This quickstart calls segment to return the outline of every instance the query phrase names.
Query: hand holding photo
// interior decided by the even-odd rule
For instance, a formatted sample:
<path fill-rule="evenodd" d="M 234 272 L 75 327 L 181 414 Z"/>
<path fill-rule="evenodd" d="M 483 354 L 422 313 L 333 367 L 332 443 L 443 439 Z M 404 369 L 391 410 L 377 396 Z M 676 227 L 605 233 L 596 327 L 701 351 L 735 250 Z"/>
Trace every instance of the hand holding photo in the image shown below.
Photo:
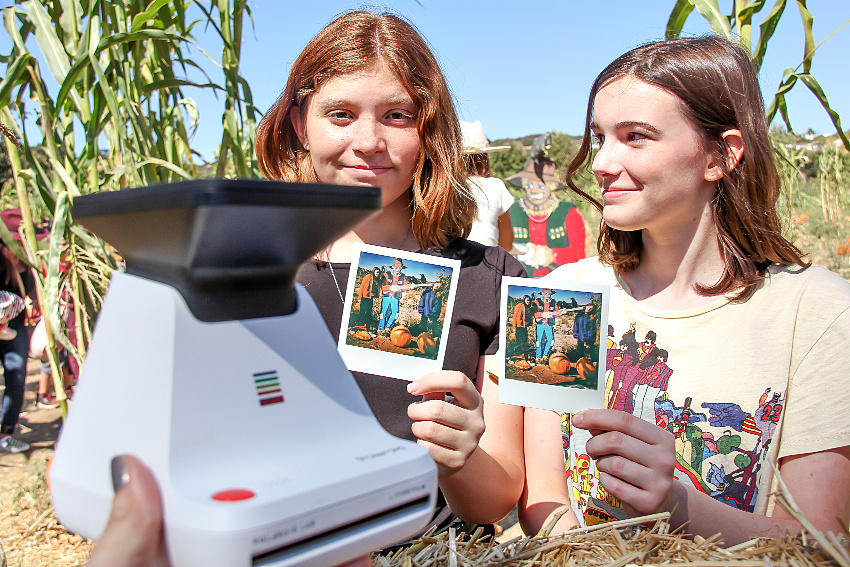
<path fill-rule="evenodd" d="M 446 341 L 461 261 L 368 245 L 360 245 L 355 248 L 352 260 L 352 276 L 348 281 L 338 348 L 349 370 L 379 374 L 407 380 L 412 380 L 428 372 L 442 369 Z"/>
<path fill-rule="evenodd" d="M 601 329 L 607 329 L 609 291 L 607 286 L 580 284 L 548 283 L 543 280 L 505 277 L 502 281 L 501 305 L 502 325 L 500 338 L 502 361 L 499 402 L 571 413 L 585 409 L 604 407 L 605 369 L 604 343 Z"/>

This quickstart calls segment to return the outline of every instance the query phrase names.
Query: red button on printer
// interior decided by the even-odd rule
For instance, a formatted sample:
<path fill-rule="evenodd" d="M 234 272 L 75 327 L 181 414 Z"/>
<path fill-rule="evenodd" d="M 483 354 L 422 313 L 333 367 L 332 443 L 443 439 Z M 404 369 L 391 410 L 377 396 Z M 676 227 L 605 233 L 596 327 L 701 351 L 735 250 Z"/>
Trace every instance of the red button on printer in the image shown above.
<path fill-rule="evenodd" d="M 237 501 L 246 500 L 254 497 L 255 493 L 253 491 L 246 489 L 226 489 L 228 490 L 223 490 L 212 495 L 212 499 L 219 501 Z"/>

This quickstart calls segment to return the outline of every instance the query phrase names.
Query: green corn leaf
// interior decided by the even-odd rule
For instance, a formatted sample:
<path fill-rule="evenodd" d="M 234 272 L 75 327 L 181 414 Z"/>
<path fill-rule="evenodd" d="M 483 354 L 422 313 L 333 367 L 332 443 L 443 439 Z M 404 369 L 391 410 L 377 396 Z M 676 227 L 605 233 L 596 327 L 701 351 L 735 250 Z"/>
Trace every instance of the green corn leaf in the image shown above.
<path fill-rule="evenodd" d="M 169 3 L 172 0 L 153 0 L 150 4 L 145 10 L 145 11 L 133 17 L 130 32 L 136 32 L 143 28 L 150 20 L 154 19 L 161 8 Z M 175 2 L 177 5 L 179 2 Z"/>
<path fill-rule="evenodd" d="M 72 57 L 76 57 L 78 52 L 78 43 L 80 36 L 78 25 L 83 15 L 83 11 L 81 6 L 79 0 L 60 0 L 61 12 L 59 18 L 59 26 L 62 32 L 61 36 L 66 53 Z"/>
<path fill-rule="evenodd" d="M 68 56 L 53 27 L 53 23 L 49 15 L 39 0 L 26 0 L 23 5 L 30 20 L 35 27 L 36 38 L 45 60 L 55 80 L 61 85 L 71 66 Z"/>
<path fill-rule="evenodd" d="M 54 223 L 49 238 L 44 286 L 44 298 L 47 303 L 42 309 L 43 313 L 48 317 L 51 326 L 56 332 L 62 328 L 59 313 L 59 286 L 61 278 L 59 266 L 65 235 L 65 218 L 67 213 L 68 201 L 67 194 L 61 193 L 56 204 L 56 208 L 53 212 Z M 55 335 L 61 335 L 58 331 Z"/>
<path fill-rule="evenodd" d="M 786 0 L 776 0 L 770 12 L 760 26 L 760 33 L 759 38 L 752 56 L 756 68 L 760 68 L 763 62 L 767 47 L 769 41 L 773 35 L 786 6 Z"/>
<path fill-rule="evenodd" d="M 709 23 L 714 33 L 725 37 L 731 41 L 734 41 L 729 20 L 721 11 L 717 0 L 689 0 L 699 12 Z"/>
<path fill-rule="evenodd" d="M 801 17 L 803 25 L 805 39 L 804 46 L 804 50 L 803 69 L 804 73 L 810 73 L 812 62 L 815 50 L 815 44 L 813 34 L 813 17 L 806 5 L 806 0 L 796 0 Z"/>
<path fill-rule="evenodd" d="M 157 30 L 144 30 L 136 33 L 119 33 L 103 39 L 97 46 L 94 52 L 88 54 L 91 56 L 97 56 L 108 48 L 125 43 L 150 39 L 170 41 L 179 40 L 179 36 Z M 61 107 L 69 93 L 73 92 L 73 88 L 77 81 L 80 75 L 90 64 L 90 59 L 84 58 L 73 65 L 66 74 L 63 81 L 60 81 L 61 87 L 56 99 L 56 104 L 57 108 Z"/>
<path fill-rule="evenodd" d="M 3 14 L 4 26 L 15 46 L 17 52 L 22 53 L 27 51 L 23 38 L 16 25 L 17 19 L 16 14 L 17 10 L 13 7 L 3 8 Z"/>
<path fill-rule="evenodd" d="M 12 64 L 7 66 L 5 74 L 0 84 L 0 106 L 8 106 L 10 102 L 10 96 L 12 91 L 15 86 L 28 81 L 28 76 L 26 73 L 31 57 L 28 52 L 22 52 L 15 60 Z"/>
<path fill-rule="evenodd" d="M 149 94 L 158 91 L 171 89 L 176 87 L 178 88 L 184 86 L 202 88 L 212 88 L 218 90 L 225 90 L 213 83 L 202 84 L 183 79 L 171 78 L 170 79 L 158 80 L 145 84 L 141 90 L 142 93 Z"/>
<path fill-rule="evenodd" d="M 51 158 L 50 163 L 53 168 L 64 184 L 66 189 L 74 196 L 78 196 L 81 194 L 76 184 L 70 176 L 62 164 L 56 160 Z M 58 195 L 57 202 L 58 204 L 60 197 L 66 193 L 61 191 Z"/>
<path fill-rule="evenodd" d="M 836 128 L 838 134 L 846 148 L 850 151 L 850 141 L 845 133 L 842 129 L 839 115 L 830 106 L 827 97 L 819 83 L 810 73 L 802 73 L 797 76 L 809 89 L 815 96 L 827 112 L 832 122 Z"/>
<path fill-rule="evenodd" d="M 187 172 L 185 170 L 174 164 L 165 160 L 148 156 L 148 157 L 138 163 L 136 167 L 140 168 L 148 164 L 154 164 L 165 168 L 177 174 L 186 179 L 194 179 L 194 176 Z"/>
<path fill-rule="evenodd" d="M 796 84 L 797 76 L 793 69 L 789 68 L 784 71 L 782 81 L 775 94 L 774 99 L 769 106 L 766 112 L 768 124 L 771 123 L 779 107 L 780 100 L 784 106 L 784 95 Z"/>
<path fill-rule="evenodd" d="M 746 5 L 741 7 L 737 14 L 737 18 L 741 20 L 751 20 L 752 17 L 762 9 L 764 5 L 766 0 L 754 0 Z"/>

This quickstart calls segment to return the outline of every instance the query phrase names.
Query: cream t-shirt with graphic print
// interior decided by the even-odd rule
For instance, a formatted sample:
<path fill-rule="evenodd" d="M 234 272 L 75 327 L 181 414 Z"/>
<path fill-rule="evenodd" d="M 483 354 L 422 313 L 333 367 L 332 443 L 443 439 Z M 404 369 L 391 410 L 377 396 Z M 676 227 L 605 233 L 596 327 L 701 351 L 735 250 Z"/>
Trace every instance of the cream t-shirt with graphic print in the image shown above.
<path fill-rule="evenodd" d="M 775 463 L 783 457 L 850 446 L 850 381 L 846 380 L 850 358 L 850 282 L 820 267 L 772 266 L 764 282 L 749 300 L 737 303 L 724 296 L 701 307 L 676 312 L 644 308 L 629 295 L 625 283 L 594 257 L 560 267 L 542 280 L 610 285 L 611 289 L 606 367 L 606 398 L 608 407 L 630 412 L 669 430 L 676 438 L 676 477 L 729 506 L 765 515 L 774 477 L 768 461 Z M 569 429 L 569 419 L 564 420 L 564 435 L 568 435 L 567 472 L 577 512 L 582 512 L 587 525 L 625 516 L 618 502 L 601 487 L 593 461 L 585 454 L 586 431 Z"/>

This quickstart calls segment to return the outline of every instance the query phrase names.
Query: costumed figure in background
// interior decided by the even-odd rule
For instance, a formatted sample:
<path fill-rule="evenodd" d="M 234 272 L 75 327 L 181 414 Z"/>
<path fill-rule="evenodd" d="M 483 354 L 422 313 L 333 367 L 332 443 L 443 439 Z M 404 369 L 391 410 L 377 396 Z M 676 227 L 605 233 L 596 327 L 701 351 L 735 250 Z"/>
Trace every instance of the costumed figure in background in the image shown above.
<path fill-rule="evenodd" d="M 477 215 L 472 224 L 471 231 L 467 239 L 489 246 L 499 246 L 510 251 L 513 243 L 513 233 L 509 211 L 515 200 L 501 179 L 490 177 L 490 163 L 488 153 L 506 150 L 511 146 L 490 146 L 480 121 L 471 123 L 460 121 L 464 153 L 466 158 L 466 167 L 469 174 L 469 185 L 477 204 Z"/>
<path fill-rule="evenodd" d="M 505 181 L 525 190 L 525 196 L 511 206 L 509 212 L 513 230 L 513 248 L 510 252 L 517 257 L 531 276 L 543 276 L 560 265 L 574 262 L 585 257 L 585 226 L 583 217 L 573 203 L 557 199 L 552 192 L 565 187 L 555 176 L 555 164 L 546 154 L 552 136 L 548 133 L 540 136 L 535 140 L 530 154 L 522 171 Z"/>

